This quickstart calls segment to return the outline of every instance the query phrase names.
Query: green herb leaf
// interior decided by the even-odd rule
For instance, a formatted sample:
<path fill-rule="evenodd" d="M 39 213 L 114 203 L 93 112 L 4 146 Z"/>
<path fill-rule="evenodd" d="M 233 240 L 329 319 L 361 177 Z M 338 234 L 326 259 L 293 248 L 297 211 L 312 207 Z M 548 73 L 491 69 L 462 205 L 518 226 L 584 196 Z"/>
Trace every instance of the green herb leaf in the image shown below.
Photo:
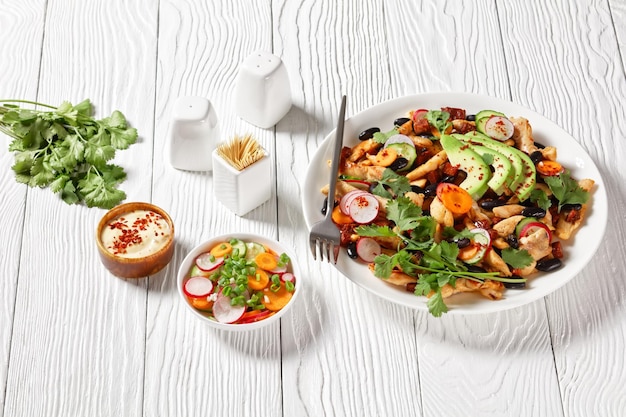
<path fill-rule="evenodd" d="M 506 248 L 502 250 L 502 260 L 509 265 L 514 268 L 523 268 L 529 266 L 533 261 L 533 259 L 529 252 L 523 249 Z"/>
<path fill-rule="evenodd" d="M 449 121 L 450 116 L 451 115 L 447 112 L 436 110 L 431 110 L 426 113 L 425 118 L 428 120 L 429 124 L 438 130 L 440 134 L 444 134 L 451 124 Z"/>
<path fill-rule="evenodd" d="M 396 174 L 393 170 L 386 168 L 383 172 L 382 178 L 378 182 L 377 186 L 372 191 L 372 193 L 385 198 L 392 198 L 395 196 L 404 196 L 405 193 L 411 190 L 411 186 L 409 180 L 404 176 Z M 392 191 L 390 192 L 385 188 L 387 187 Z"/>
<path fill-rule="evenodd" d="M 441 317 L 444 312 L 445 314 L 448 310 L 447 306 L 445 303 L 440 289 L 439 289 L 428 299 L 427 304 L 429 311 L 434 317 Z"/>
<path fill-rule="evenodd" d="M 571 178 L 570 173 L 567 170 L 557 176 L 544 177 L 544 180 L 551 190 L 553 194 L 559 202 L 558 210 L 560 211 L 563 205 L 568 204 L 585 204 L 589 198 L 589 193 L 581 188 L 575 180 Z"/>
<path fill-rule="evenodd" d="M 531 202 L 536 204 L 545 210 L 548 210 L 551 206 L 551 202 L 546 193 L 542 190 L 536 187 L 531 193 L 529 198 Z"/>
<path fill-rule="evenodd" d="M 397 129 L 395 128 L 390 131 L 385 133 L 381 132 L 377 132 L 373 134 L 373 140 L 378 143 L 384 144 L 390 137 L 395 135 L 399 133 Z"/>

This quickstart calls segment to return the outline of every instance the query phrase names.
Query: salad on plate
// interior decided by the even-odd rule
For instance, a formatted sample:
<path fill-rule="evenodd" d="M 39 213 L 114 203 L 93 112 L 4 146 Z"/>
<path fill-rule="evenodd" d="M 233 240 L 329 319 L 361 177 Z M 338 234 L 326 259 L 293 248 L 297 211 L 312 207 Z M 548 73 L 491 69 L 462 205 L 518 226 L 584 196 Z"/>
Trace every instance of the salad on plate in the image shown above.
<path fill-rule="evenodd" d="M 389 284 L 428 298 L 427 307 L 435 317 L 448 311 L 446 300 L 458 293 L 474 293 L 492 300 L 500 300 L 507 289 L 523 289 L 537 272 L 550 272 L 560 269 L 565 261 L 563 242 L 570 240 L 584 222 L 595 180 L 590 178 L 573 178 L 569 169 L 558 161 L 557 148 L 536 142 L 528 119 L 489 109 L 470 114 L 463 108 L 444 107 L 436 109 L 415 109 L 395 120 L 393 129 L 384 132 L 375 125 L 360 132 L 356 146 L 345 146 L 342 151 L 332 219 L 341 232 L 342 245 L 353 262 L 366 264 L 372 275 Z M 329 194 L 325 186 L 321 192 Z"/>

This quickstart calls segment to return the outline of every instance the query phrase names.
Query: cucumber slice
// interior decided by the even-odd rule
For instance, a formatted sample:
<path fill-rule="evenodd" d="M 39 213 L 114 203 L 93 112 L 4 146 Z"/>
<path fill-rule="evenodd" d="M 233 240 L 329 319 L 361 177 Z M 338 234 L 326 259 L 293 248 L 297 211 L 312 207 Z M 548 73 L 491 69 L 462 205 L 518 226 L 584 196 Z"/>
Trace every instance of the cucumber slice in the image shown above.
<path fill-rule="evenodd" d="M 245 256 L 247 260 L 254 260 L 255 257 L 260 253 L 266 252 L 265 248 L 262 244 L 255 242 L 250 242 L 246 243 L 246 256 Z"/>
<path fill-rule="evenodd" d="M 232 239 L 230 242 L 231 245 L 233 250 L 233 254 L 238 253 L 238 257 L 242 257 L 246 256 L 247 248 L 245 242 L 239 239 Z"/>
<path fill-rule="evenodd" d="M 408 170 L 412 167 L 415 160 L 417 156 L 417 151 L 416 153 L 415 145 L 402 142 L 397 143 L 393 143 L 387 146 L 387 147 L 395 150 L 399 156 L 405 158 L 408 162 L 405 168 L 397 171 L 404 171 Z"/>
<path fill-rule="evenodd" d="M 530 223 L 536 222 L 540 222 L 537 218 L 533 217 L 527 217 L 523 219 L 517 224 L 515 231 L 516 236 L 519 238 L 522 230 L 524 229 L 524 227 Z"/>

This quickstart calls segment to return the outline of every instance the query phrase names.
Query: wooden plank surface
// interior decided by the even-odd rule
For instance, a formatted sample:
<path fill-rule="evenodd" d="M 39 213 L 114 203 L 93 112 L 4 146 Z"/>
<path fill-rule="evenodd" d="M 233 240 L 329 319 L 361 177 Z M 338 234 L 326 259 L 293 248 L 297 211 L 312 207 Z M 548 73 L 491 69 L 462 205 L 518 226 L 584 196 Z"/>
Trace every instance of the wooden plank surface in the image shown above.
<path fill-rule="evenodd" d="M 119 108 L 140 132 L 140 140 L 115 159 L 129 174 L 123 186 L 130 200 L 152 201 L 172 214 L 177 229 L 175 258 L 165 270 L 145 280 L 114 279 L 100 264 L 92 237 L 103 210 L 65 205 L 48 190 L 30 189 L 14 182 L 8 147 L 0 147 L 1 226 L 6 230 L 0 269 L 0 415 L 104 415 L 149 416 L 174 415 L 351 416 L 406 415 L 621 416 L 626 408 L 626 340 L 624 215 L 626 181 L 620 155 L 626 155 L 625 7 L 622 1 L 537 2 L 480 0 L 476 1 L 345 0 L 340 2 L 303 0 L 148 2 L 102 1 L 80 2 L 0 0 L 0 96 L 33 99 L 54 104 L 91 98 L 100 118 Z M 599 165 L 609 197 L 609 221 L 605 240 L 592 262 L 564 288 L 529 305 L 494 315 L 432 317 L 385 301 L 354 285 L 329 265 L 311 260 L 301 202 L 306 165 L 336 122 L 341 94 L 348 95 L 348 117 L 376 103 L 404 95 L 438 91 L 467 91 L 507 99 L 546 115 L 575 137 Z M 272 236 L 295 250 L 304 272 L 301 303 L 279 323 L 247 335 L 210 330 L 186 311 L 177 294 L 176 272 L 186 253 L 203 240 L 235 230 Z M 236 216 L 213 197 L 213 174 L 175 170 L 165 158 L 174 100 L 189 95 L 208 97 L 217 112 L 223 141 L 237 134 L 252 133 L 270 154 L 272 162 L 272 199 L 243 217 Z M 233 97 L 239 63 L 257 49 L 275 53 L 287 66 L 294 106 L 275 128 L 260 129 L 236 117 Z"/>

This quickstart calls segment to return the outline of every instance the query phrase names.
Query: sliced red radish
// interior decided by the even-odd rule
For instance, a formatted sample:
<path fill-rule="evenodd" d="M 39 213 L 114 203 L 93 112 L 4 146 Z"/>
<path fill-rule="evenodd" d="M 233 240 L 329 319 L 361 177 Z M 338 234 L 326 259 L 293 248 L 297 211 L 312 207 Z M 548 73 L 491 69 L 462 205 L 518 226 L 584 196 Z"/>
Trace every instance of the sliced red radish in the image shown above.
<path fill-rule="evenodd" d="M 288 267 L 286 266 L 288 265 L 279 265 L 277 266 L 271 270 L 267 271 L 273 274 L 282 275 L 287 272 Z"/>
<path fill-rule="evenodd" d="M 356 250 L 359 257 L 364 261 L 369 263 L 374 261 L 375 258 L 382 253 L 382 249 L 379 243 L 375 240 L 371 238 L 367 237 L 361 237 L 357 242 Z"/>
<path fill-rule="evenodd" d="M 365 194 L 359 195 L 352 199 L 348 207 L 349 211 L 349 214 L 355 222 L 363 224 L 372 222 L 378 215 L 379 202 L 370 192 Z"/>
<path fill-rule="evenodd" d="M 539 222 L 530 222 L 523 227 L 519 234 L 520 238 L 526 237 L 534 233 L 538 230 L 544 230 L 547 234 L 549 242 L 552 240 L 552 234 L 548 226 L 543 223 Z"/>
<path fill-rule="evenodd" d="M 183 291 L 188 297 L 197 298 L 201 297 L 205 297 L 211 294 L 214 286 L 212 281 L 206 277 L 198 276 L 194 276 L 186 281 L 183 287 Z"/>
<path fill-rule="evenodd" d="M 363 180 L 353 179 L 345 179 L 343 181 L 361 190 L 368 190 L 371 185 L 371 183 L 367 181 Z"/>
<path fill-rule="evenodd" d="M 281 275 L 280 278 L 283 282 L 290 282 L 295 283 L 295 277 L 293 273 L 288 272 Z"/>
<path fill-rule="evenodd" d="M 425 118 L 428 111 L 427 109 L 417 109 L 419 110 L 415 110 L 412 115 L 414 121 L 419 120 Z"/>
<path fill-rule="evenodd" d="M 514 132 L 514 125 L 508 118 L 494 115 L 490 117 L 486 122 L 484 128 L 486 134 L 494 139 L 502 141 L 509 140 L 507 139 L 511 138 Z"/>
<path fill-rule="evenodd" d="M 215 318 L 218 322 L 225 323 L 233 323 L 240 319 L 245 312 L 246 308 L 244 305 L 240 306 L 231 306 L 231 299 L 220 292 L 213 306 L 213 314 Z"/>
<path fill-rule="evenodd" d="M 215 257 L 208 252 L 207 252 L 198 256 L 195 261 L 196 266 L 204 271 L 212 271 L 224 263 L 224 257 Z"/>
<path fill-rule="evenodd" d="M 387 139 L 384 146 L 385 148 L 392 144 L 401 143 L 405 143 L 409 145 L 414 147 L 415 145 L 413 141 L 407 136 L 402 134 L 396 134 Z"/>
<path fill-rule="evenodd" d="M 349 210 L 349 206 L 353 199 L 357 196 L 361 195 L 368 194 L 368 192 L 363 190 L 352 190 L 347 193 L 341 198 L 339 206 L 342 213 L 348 215 L 350 214 Z"/>

